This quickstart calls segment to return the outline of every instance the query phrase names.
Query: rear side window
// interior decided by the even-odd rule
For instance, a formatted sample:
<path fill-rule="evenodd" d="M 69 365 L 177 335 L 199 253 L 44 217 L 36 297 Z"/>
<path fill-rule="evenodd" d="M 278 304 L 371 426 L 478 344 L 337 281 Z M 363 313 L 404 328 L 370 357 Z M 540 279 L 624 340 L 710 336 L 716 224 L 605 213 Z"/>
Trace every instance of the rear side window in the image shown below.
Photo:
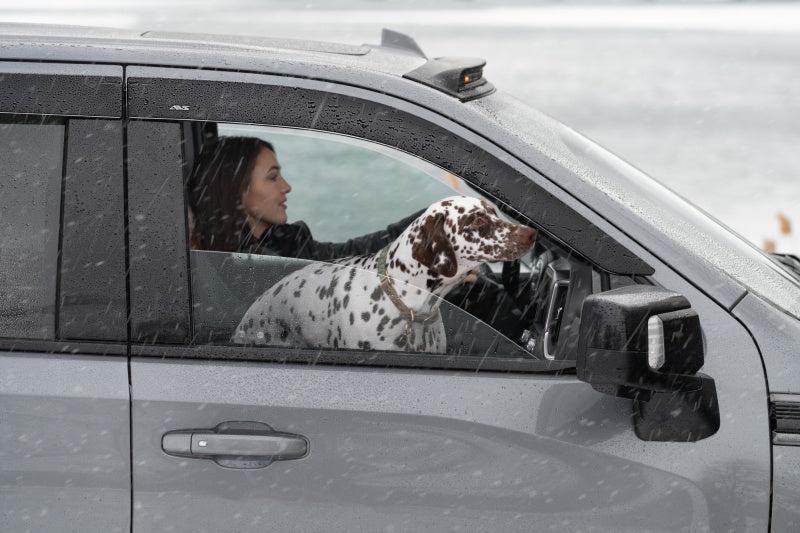
<path fill-rule="evenodd" d="M 55 337 L 55 314 L 61 187 L 65 126 L 61 121 L 23 120 L 4 120 L 0 117 L 0 289 L 0 337 L 50 339 Z"/>

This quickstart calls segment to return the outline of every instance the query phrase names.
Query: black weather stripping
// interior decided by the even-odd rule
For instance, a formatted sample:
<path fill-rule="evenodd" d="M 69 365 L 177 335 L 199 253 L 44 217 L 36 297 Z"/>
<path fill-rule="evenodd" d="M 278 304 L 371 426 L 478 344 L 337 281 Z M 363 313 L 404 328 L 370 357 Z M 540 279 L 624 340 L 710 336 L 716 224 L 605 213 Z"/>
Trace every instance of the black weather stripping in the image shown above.
<path fill-rule="evenodd" d="M 441 57 L 430 60 L 417 69 L 407 73 L 403 77 L 419 82 L 455 97 L 464 102 L 476 99 L 485 96 L 494 92 L 496 88 L 483 77 L 483 69 L 486 63 L 484 59 L 471 57 Z"/>

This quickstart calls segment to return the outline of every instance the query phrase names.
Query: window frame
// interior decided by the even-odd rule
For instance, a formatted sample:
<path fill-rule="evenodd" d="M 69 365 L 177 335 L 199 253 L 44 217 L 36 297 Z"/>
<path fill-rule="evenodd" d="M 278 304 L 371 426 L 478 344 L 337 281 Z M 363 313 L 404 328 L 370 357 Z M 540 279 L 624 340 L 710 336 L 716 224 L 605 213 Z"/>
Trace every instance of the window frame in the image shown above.
<path fill-rule="evenodd" d="M 550 213 L 541 225 L 549 233 L 555 228 L 562 230 L 554 235 L 559 242 L 579 241 L 606 254 L 609 247 L 623 252 L 615 270 L 643 273 L 649 266 L 551 191 L 529 178 L 533 176 L 546 180 L 517 159 L 462 126 L 409 102 L 363 89 L 303 79 L 263 75 L 147 67 L 127 67 L 127 108 L 131 124 L 146 124 L 145 130 L 188 122 L 206 122 L 296 128 L 356 137 L 407 153 L 454 174 L 510 207 L 509 197 L 521 200 L 513 208 L 529 219 L 531 213 Z M 171 259 L 163 259 L 163 271 L 173 271 L 150 285 L 143 294 L 135 295 L 136 260 L 131 260 L 131 286 L 132 356 L 147 356 L 310 364 L 357 365 L 389 367 L 453 369 L 559 373 L 574 368 L 574 361 L 556 361 L 351 351 L 315 350 L 194 344 L 192 325 L 188 230 L 185 216 L 179 232 L 174 230 L 175 219 L 155 226 L 169 228 L 170 238 L 156 237 L 172 254 Z M 144 302 L 172 293 L 179 302 L 171 312 L 167 326 L 143 336 L 136 326 L 147 312 Z M 138 186 L 128 184 L 129 205 L 148 205 L 154 198 L 136 198 Z M 185 212 L 186 201 L 174 191 L 170 202 L 184 202 L 164 208 L 171 213 Z M 128 213 L 132 237 L 137 231 L 136 214 Z M 186 171 L 172 166 L 174 184 Z M 137 138 L 128 130 L 129 147 Z M 494 176 L 506 176 L 501 185 Z M 131 237 L 131 254 L 137 245 Z M 388 120 L 394 128 L 385 127 Z M 172 285 L 178 279 L 181 287 Z"/>
<path fill-rule="evenodd" d="M 65 121 L 65 132 L 62 149 L 61 204 L 59 216 L 59 238 L 56 289 L 54 338 L 49 339 L 25 339 L 0 337 L 0 350 L 12 352 L 43 352 L 56 354 L 127 355 L 127 319 L 126 248 L 124 218 L 124 172 L 121 159 L 124 148 L 121 124 L 123 113 L 123 69 L 122 65 L 55 62 L 0 61 L 0 73 L 3 79 L 3 90 L 0 94 L 0 117 L 22 117 L 28 120 L 48 121 L 51 117 Z M 118 315 L 114 326 L 106 334 L 89 338 L 77 338 L 69 327 L 63 328 L 62 313 L 66 311 L 61 298 L 62 284 L 68 284 L 73 292 L 108 279 L 109 274 Z M 95 266 L 81 272 L 65 273 L 63 269 L 64 250 L 85 246 L 86 234 L 79 231 L 65 234 L 65 215 L 78 225 L 96 216 L 95 208 L 105 202 L 103 217 L 111 217 L 108 240 L 101 246 L 91 248 L 96 256 L 84 257 L 84 263 Z M 102 138 L 104 127 L 93 132 L 93 140 L 70 132 L 70 125 L 83 120 L 116 123 L 119 135 L 112 133 Z M 117 182 L 108 184 L 103 194 L 90 197 L 91 187 L 84 182 L 110 173 Z M 96 161 L 91 155 L 98 142 L 110 152 L 118 151 L 119 165 Z M 82 184 L 66 185 L 66 177 L 73 175 L 89 176 Z M 113 250 L 111 259 L 107 253 Z"/>
<path fill-rule="evenodd" d="M 125 242 L 122 150 L 123 145 L 121 120 L 105 118 L 7 113 L 0 107 L 0 119 L 15 120 L 22 116 L 26 122 L 47 123 L 56 120 L 63 123 L 64 133 L 60 148 L 62 163 L 58 185 L 60 201 L 57 219 L 57 247 L 55 271 L 54 325 L 52 337 L 44 338 L 23 338 L 0 335 L 0 350 L 15 352 L 38 352 L 97 355 L 127 355 L 127 320 L 128 316 Z M 109 298 L 107 302 L 86 310 L 86 296 L 93 294 Z M 99 148 L 106 157 L 97 157 Z M 86 246 L 90 238 L 93 246 Z"/>

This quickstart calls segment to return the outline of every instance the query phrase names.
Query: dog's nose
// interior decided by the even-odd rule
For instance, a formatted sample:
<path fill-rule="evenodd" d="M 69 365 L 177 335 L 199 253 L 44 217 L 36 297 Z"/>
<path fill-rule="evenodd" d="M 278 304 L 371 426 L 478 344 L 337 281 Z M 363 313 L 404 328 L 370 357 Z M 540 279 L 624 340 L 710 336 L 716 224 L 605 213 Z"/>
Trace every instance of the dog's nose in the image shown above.
<path fill-rule="evenodd" d="M 517 235 L 520 241 L 524 243 L 532 243 L 535 241 L 535 237 L 537 233 L 536 229 L 526 226 L 519 226 L 517 231 Z"/>

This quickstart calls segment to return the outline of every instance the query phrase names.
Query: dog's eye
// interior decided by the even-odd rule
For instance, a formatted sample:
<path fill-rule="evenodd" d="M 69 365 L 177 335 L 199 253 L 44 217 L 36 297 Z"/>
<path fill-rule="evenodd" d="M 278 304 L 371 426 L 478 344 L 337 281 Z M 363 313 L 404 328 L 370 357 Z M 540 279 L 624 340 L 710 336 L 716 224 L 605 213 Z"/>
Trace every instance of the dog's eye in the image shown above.
<path fill-rule="evenodd" d="M 487 222 L 485 218 L 481 217 L 477 217 L 473 220 L 472 225 L 475 226 L 482 226 L 486 224 Z"/>

